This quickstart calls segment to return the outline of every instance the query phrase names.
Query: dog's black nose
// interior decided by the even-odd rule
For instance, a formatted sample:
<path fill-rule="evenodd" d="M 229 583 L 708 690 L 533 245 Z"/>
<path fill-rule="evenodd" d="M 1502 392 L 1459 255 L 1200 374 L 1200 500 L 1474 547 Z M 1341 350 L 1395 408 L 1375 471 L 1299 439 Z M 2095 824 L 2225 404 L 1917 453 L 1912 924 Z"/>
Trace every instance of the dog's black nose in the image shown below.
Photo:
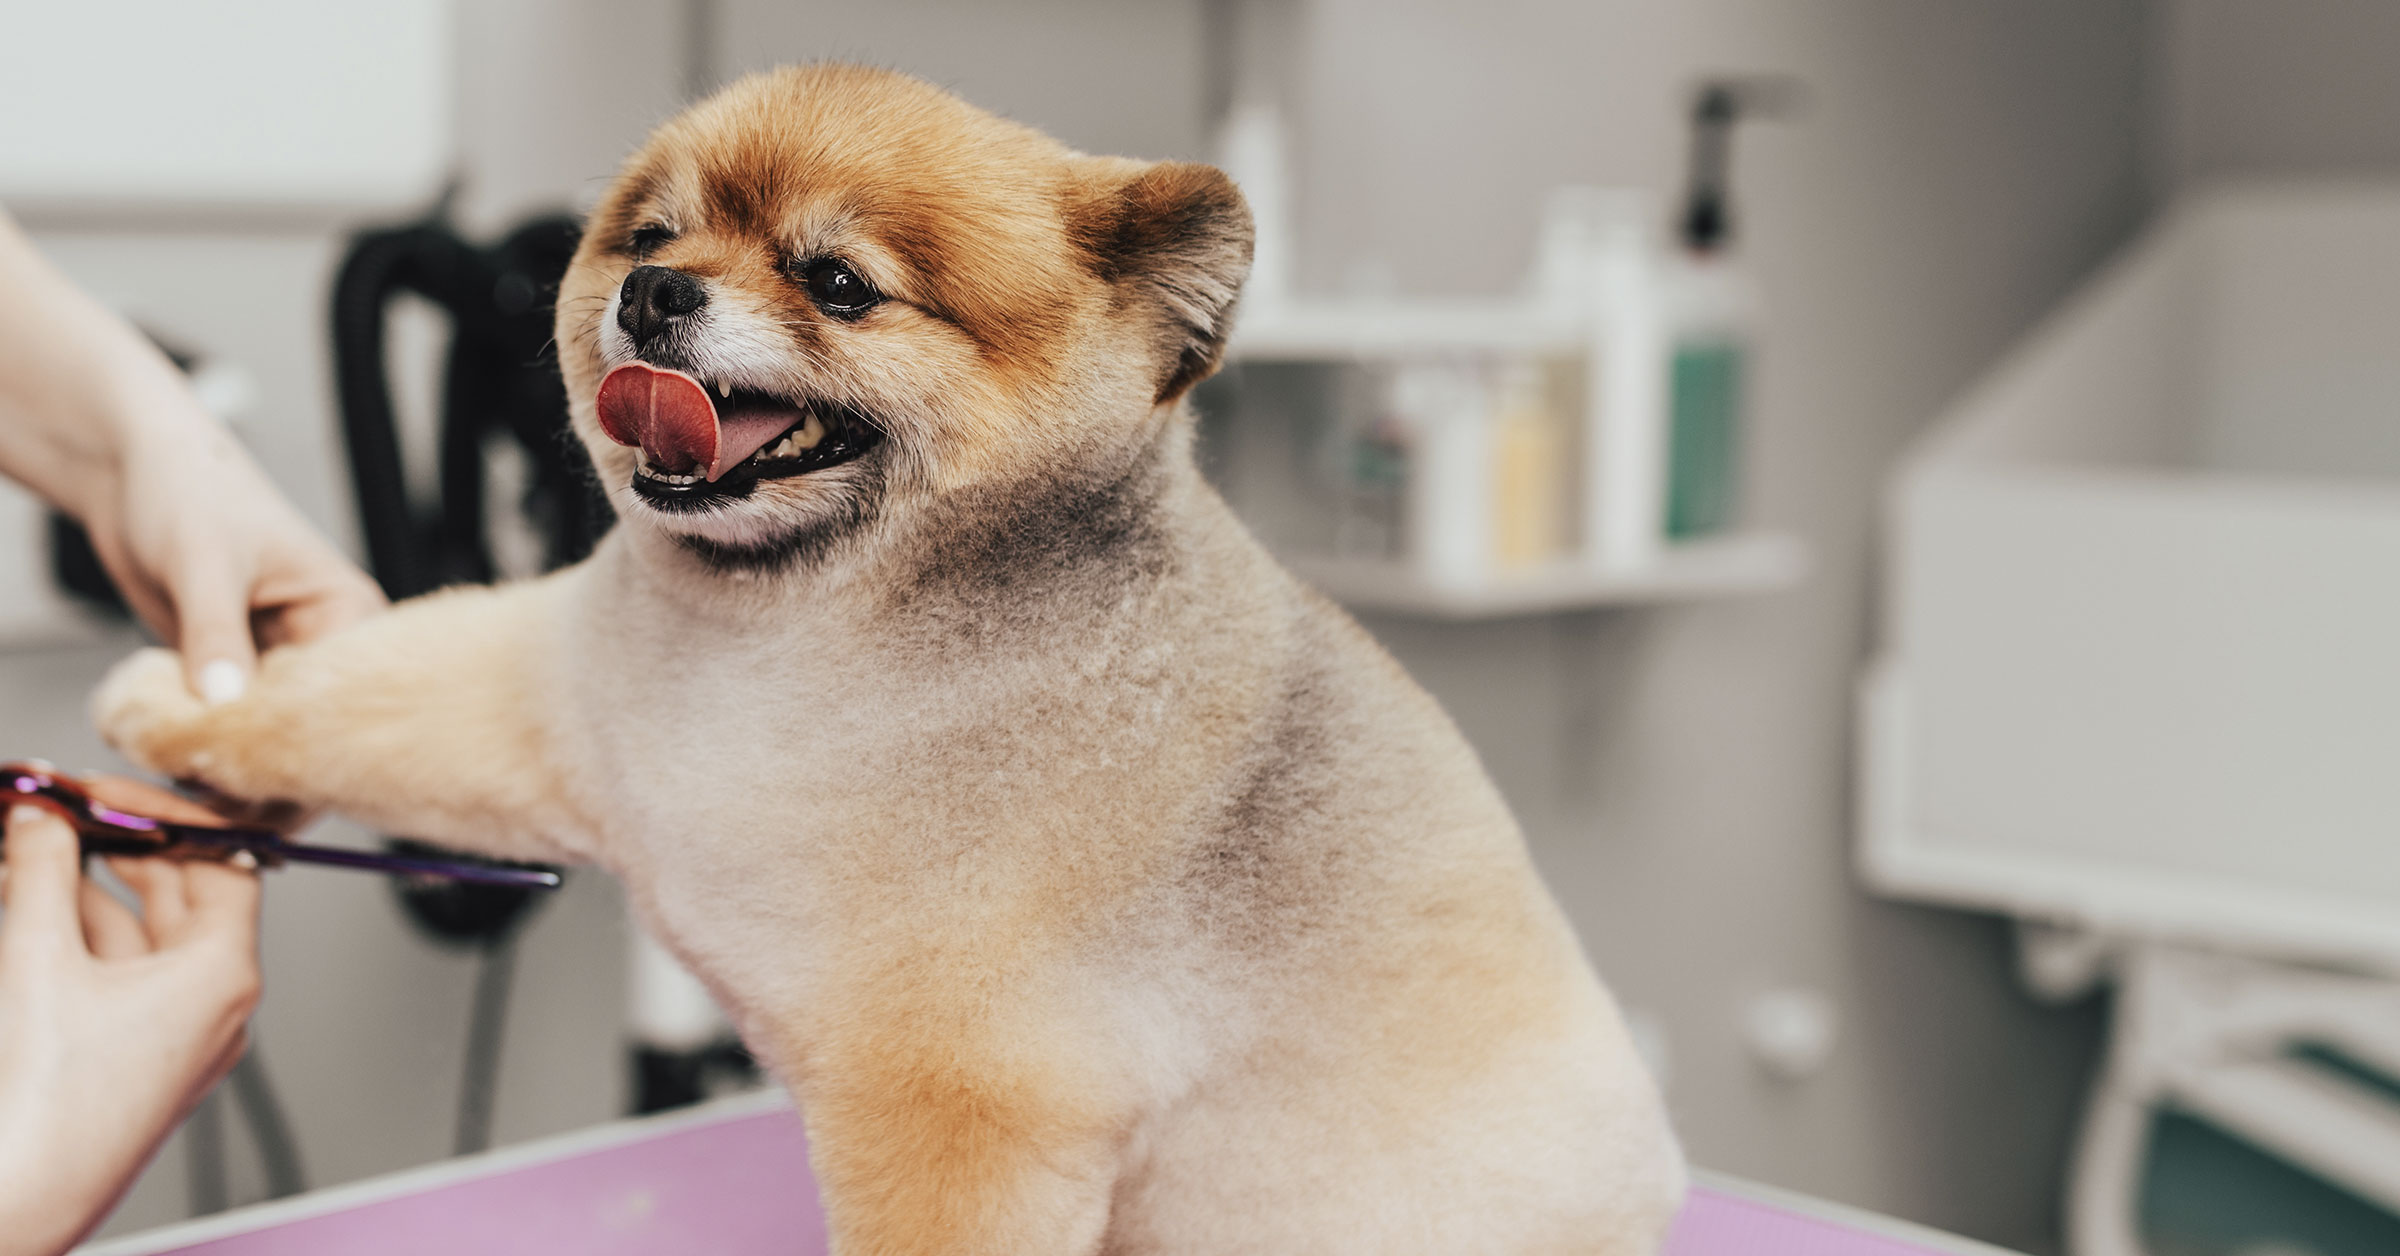
<path fill-rule="evenodd" d="M 705 306 L 708 295 L 699 281 L 684 272 L 661 266 L 647 265 L 636 267 L 626 278 L 620 296 L 618 323 L 639 349 L 679 318 Z"/>

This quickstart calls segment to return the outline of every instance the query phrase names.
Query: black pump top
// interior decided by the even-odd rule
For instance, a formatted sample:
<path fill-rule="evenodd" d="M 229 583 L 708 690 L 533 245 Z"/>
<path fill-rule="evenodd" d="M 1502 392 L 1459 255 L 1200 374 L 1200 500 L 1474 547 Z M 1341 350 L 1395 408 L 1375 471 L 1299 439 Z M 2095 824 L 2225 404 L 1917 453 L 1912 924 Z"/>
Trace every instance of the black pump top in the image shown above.
<path fill-rule="evenodd" d="M 1776 115 L 1788 112 L 1798 99 L 1798 85 L 1786 79 L 1744 79 L 1706 81 L 1695 95 L 1691 113 L 1692 143 L 1689 178 L 1679 225 L 1679 236 L 1693 253 L 1713 254 L 1732 242 L 1734 231 L 1729 189 L 1730 142 L 1734 124 L 1743 116 Z"/>

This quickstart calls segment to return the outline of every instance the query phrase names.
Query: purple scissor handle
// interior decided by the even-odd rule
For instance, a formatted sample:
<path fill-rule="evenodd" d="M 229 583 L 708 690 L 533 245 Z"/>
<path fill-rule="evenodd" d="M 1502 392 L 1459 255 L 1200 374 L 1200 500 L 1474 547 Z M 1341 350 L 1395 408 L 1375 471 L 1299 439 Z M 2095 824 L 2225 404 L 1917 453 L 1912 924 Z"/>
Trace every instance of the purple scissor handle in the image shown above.
<path fill-rule="evenodd" d="M 295 842 L 270 829 L 232 825 L 170 791 L 122 777 L 77 778 L 40 761 L 0 762 L 0 803 L 22 803 L 42 807 L 74 826 L 86 854 L 145 856 L 228 861 L 245 851 L 263 868 L 298 862 L 412 876 L 435 877 L 483 884 L 551 889 L 563 883 L 558 870 L 539 866 L 394 854 Z M 170 819 L 147 812 L 189 815 L 189 820 Z M 96 796 L 104 791 L 115 804 Z"/>

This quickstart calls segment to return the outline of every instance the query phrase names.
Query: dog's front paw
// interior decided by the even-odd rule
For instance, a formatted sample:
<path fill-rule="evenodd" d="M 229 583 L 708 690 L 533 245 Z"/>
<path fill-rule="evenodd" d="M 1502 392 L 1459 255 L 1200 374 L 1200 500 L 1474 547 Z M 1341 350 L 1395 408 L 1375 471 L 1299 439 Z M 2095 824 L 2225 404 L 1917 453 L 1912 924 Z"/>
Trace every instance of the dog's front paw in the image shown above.
<path fill-rule="evenodd" d="M 212 709 L 191 692 L 185 681 L 180 656 L 171 650 L 152 648 L 136 652 L 111 670 L 93 696 L 91 711 L 96 728 L 107 742 L 143 769 L 178 780 L 209 780 L 212 769 L 219 766 L 209 746 L 209 716 Z"/>

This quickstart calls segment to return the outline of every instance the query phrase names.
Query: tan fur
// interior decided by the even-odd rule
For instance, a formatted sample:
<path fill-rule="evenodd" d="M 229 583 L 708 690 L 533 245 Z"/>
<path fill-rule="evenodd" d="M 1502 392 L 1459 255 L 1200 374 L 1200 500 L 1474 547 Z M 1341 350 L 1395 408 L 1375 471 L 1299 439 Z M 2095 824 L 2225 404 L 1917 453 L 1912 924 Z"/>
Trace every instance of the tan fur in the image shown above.
<path fill-rule="evenodd" d="M 822 65 L 744 80 L 661 129 L 602 201 L 559 302 L 559 342 L 577 429 L 624 521 L 588 563 L 536 583 L 428 597 L 345 635 L 272 654 L 245 698 L 203 710 L 163 653 L 131 659 L 95 699 L 103 731 L 141 763 L 245 797 L 292 799 L 482 851 L 596 860 L 623 878 L 641 915 L 707 982 L 802 1104 L 837 1245 L 844 1256 L 938 1253 L 1651 1253 L 1680 1194 L 1681 1166 L 1656 1095 L 1495 790 L 1441 711 L 1346 617 L 1275 567 L 1193 469 L 1181 396 L 1217 363 L 1248 254 L 1248 216 L 1230 182 L 1206 167 L 1084 156 L 898 74 Z M 629 492 L 635 455 L 599 435 L 591 403 L 601 373 L 633 352 L 611 322 L 632 231 L 651 222 L 680 234 L 645 260 L 700 276 L 711 294 L 694 373 L 856 407 L 889 435 L 858 461 L 775 482 L 708 519 L 658 513 Z M 891 299 L 853 322 L 819 312 L 785 263 L 830 253 L 844 257 Z"/>

